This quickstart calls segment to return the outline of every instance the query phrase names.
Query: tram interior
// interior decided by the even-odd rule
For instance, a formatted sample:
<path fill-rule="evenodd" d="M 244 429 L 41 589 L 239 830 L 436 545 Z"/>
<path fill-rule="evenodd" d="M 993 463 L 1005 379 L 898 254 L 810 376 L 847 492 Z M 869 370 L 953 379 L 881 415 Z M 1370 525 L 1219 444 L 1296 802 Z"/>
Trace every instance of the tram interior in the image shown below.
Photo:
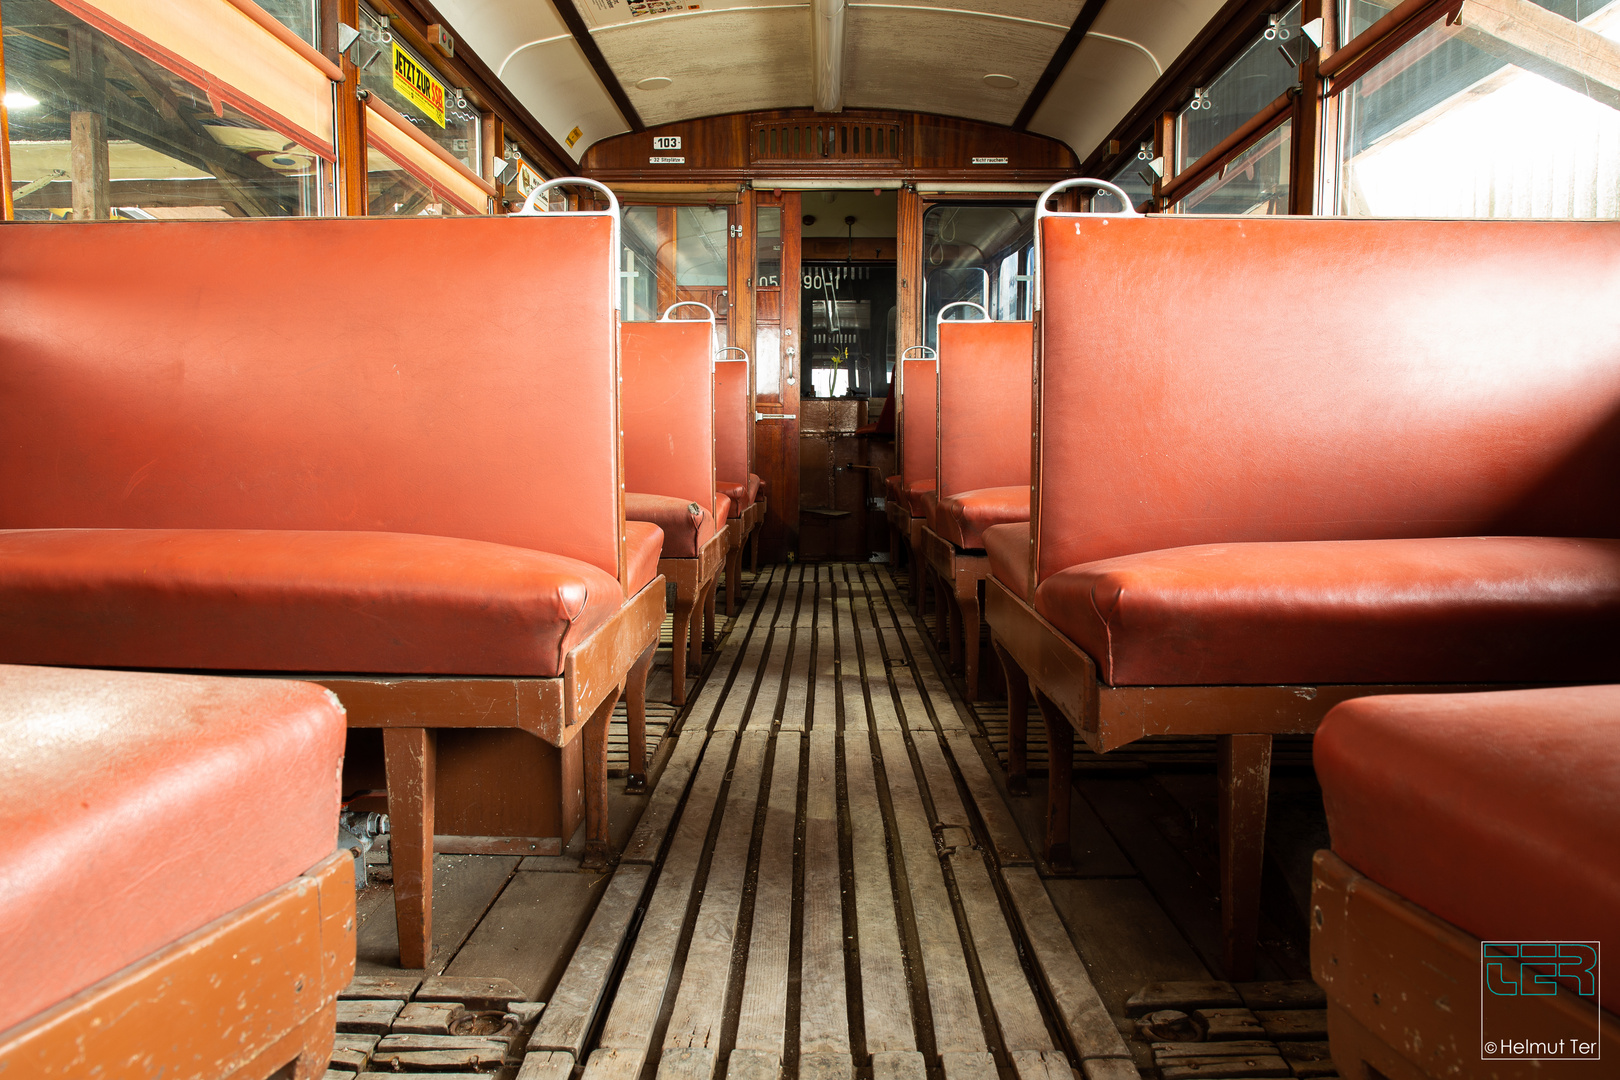
<path fill-rule="evenodd" d="M 1600 958 L 1620 937 L 1620 0 L 899 0 L 0 0 L 0 951 L 0 1077 L 261 1080 L 1572 1080 L 1620 1075 L 1620 997 Z"/>

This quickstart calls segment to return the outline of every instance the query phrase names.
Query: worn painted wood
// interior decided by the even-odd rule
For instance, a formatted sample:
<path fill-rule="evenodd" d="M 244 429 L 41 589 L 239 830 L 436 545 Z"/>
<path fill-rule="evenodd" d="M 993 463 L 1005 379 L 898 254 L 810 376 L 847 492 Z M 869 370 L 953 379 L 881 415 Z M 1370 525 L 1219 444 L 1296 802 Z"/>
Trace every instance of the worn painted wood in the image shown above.
<path fill-rule="evenodd" d="M 1325 1009 L 1300 1009 L 1296 1010 L 1259 1010 L 1255 1015 L 1266 1037 L 1274 1041 L 1287 1040 L 1311 1040 L 1318 1041 L 1327 1039 L 1327 1013 Z"/>
<path fill-rule="evenodd" d="M 684 730 L 675 744 L 636 828 L 621 857 L 621 863 L 636 862 L 650 864 L 655 862 L 684 797 L 692 774 L 702 756 L 707 736 L 703 727 Z"/>
<path fill-rule="evenodd" d="M 779 1056 L 774 1053 L 744 1049 L 734 1049 L 729 1056 L 725 1080 L 779 1080 L 782 1071 Z"/>
<path fill-rule="evenodd" d="M 935 825 L 971 829 L 971 821 L 937 735 L 931 728 L 914 734 L 913 742 L 934 810 L 933 821 Z"/>
<path fill-rule="evenodd" d="M 567 1052 L 571 1061 L 584 1053 L 584 1041 L 599 1006 L 633 918 L 640 905 L 651 869 L 640 864 L 622 864 L 615 872 L 527 1045 L 531 1051 Z"/>
<path fill-rule="evenodd" d="M 340 1033 L 335 1036 L 330 1066 L 334 1068 L 340 1068 L 348 1073 L 364 1071 L 373 1051 L 380 1040 L 379 1035 L 369 1035 Z"/>
<path fill-rule="evenodd" d="M 793 626 L 792 653 L 781 713 L 781 730 L 786 731 L 805 731 L 810 725 L 809 706 L 811 683 L 811 654 L 815 639 L 813 625 L 815 610 L 813 597 L 814 580 L 805 581 L 805 591 L 801 599 Z"/>
<path fill-rule="evenodd" d="M 1325 1009 L 1327 1004 L 1326 992 L 1312 980 L 1289 980 L 1284 981 L 1257 982 L 1236 984 L 1233 988 L 1248 1008 L 1255 1010 L 1272 1010 Z"/>
<path fill-rule="evenodd" d="M 1084 1059 L 1080 1067 L 1085 1080 L 1143 1080 L 1134 1062 L 1128 1059 L 1110 1058 Z"/>
<path fill-rule="evenodd" d="M 574 1055 L 565 1052 L 551 1051 L 530 1052 L 525 1058 L 515 1080 L 570 1080 L 574 1064 Z"/>
<path fill-rule="evenodd" d="M 998 1075 L 993 1057 L 989 1052 L 952 1052 L 941 1054 L 941 1065 L 945 1080 L 998 1080 Z"/>
<path fill-rule="evenodd" d="M 710 727 L 727 686 L 727 680 L 736 666 L 767 597 L 772 591 L 774 569 L 761 575 L 750 590 L 748 598 L 736 619 L 731 621 L 729 631 L 718 656 L 687 712 L 683 730 L 704 729 Z"/>
<path fill-rule="evenodd" d="M 853 1058 L 847 1053 L 816 1052 L 800 1054 L 798 1080 L 853 1080 L 854 1073 Z"/>
<path fill-rule="evenodd" d="M 981 853 L 975 850 L 956 848 L 948 857 L 1003 1045 L 1008 1052 L 1053 1050 L 1053 1046 L 1036 998 L 1020 962 L 1018 953 Z"/>
<path fill-rule="evenodd" d="M 340 1000 L 389 999 L 404 1001 L 409 999 L 422 982 L 421 976 L 357 975 L 338 996 Z"/>
<path fill-rule="evenodd" d="M 1228 1008 L 1241 1007 L 1244 1003 L 1232 984 L 1217 980 L 1190 980 L 1186 981 L 1148 983 L 1126 1001 L 1126 1015 L 1135 1016 L 1164 1009 L 1177 1009 L 1188 1012 L 1196 1008 Z"/>
<path fill-rule="evenodd" d="M 936 1048 L 939 1053 L 983 1052 L 986 1045 L 963 947 L 934 838 L 903 737 L 897 732 L 878 732 L 900 846 L 902 850 L 934 1026 Z"/>
<path fill-rule="evenodd" d="M 832 586 L 838 591 L 834 613 L 838 645 L 838 678 L 843 708 L 843 729 L 847 732 L 853 730 L 865 730 L 870 726 L 863 686 L 858 634 L 851 612 L 847 583 L 836 576 Z"/>
<path fill-rule="evenodd" d="M 658 1080 L 708 1080 L 715 1075 L 716 1051 L 713 1047 L 666 1046 L 661 1056 L 657 1071 Z"/>
<path fill-rule="evenodd" d="M 395 1000 L 339 1000 L 337 1004 L 337 1031 L 344 1033 L 386 1035 L 390 1030 L 393 1022 L 403 1007 L 403 1002 Z"/>
<path fill-rule="evenodd" d="M 798 735 L 784 732 L 777 736 L 766 815 L 761 841 L 747 964 L 734 1049 L 768 1053 L 774 1062 L 784 1055 L 792 920 L 794 866 L 801 748 Z"/>
<path fill-rule="evenodd" d="M 866 666 L 866 681 L 874 729 L 883 732 L 898 732 L 902 730 L 899 714 L 895 706 L 887 665 L 879 650 L 876 633 L 869 625 L 861 624 L 858 628 L 858 635 Z"/>
<path fill-rule="evenodd" d="M 887 852 L 883 814 L 878 798 L 871 748 L 865 731 L 855 731 L 845 736 L 844 745 L 856 907 L 863 1014 L 867 1049 L 874 1054 L 914 1050 L 916 1043 Z"/>
<path fill-rule="evenodd" d="M 590 1054 L 586 1074 L 594 1080 L 632 1079 L 639 1074 L 665 994 L 714 808 L 729 765 L 733 736 L 728 732 L 713 733 L 682 812 L 664 864 L 601 1035 L 599 1047 L 620 1052 L 603 1058 L 601 1049 Z"/>
<path fill-rule="evenodd" d="M 720 1041 L 724 1006 L 732 970 L 732 957 L 760 790 L 769 732 L 750 730 L 742 733 L 719 832 L 715 841 L 697 919 L 692 931 L 681 980 L 664 1040 L 665 1053 L 659 1072 L 670 1066 L 669 1050 L 688 1048 L 709 1050 L 708 1066 L 712 1070 Z"/>
<path fill-rule="evenodd" d="M 1193 1021 L 1204 1033 L 1204 1041 L 1226 1041 L 1263 1039 L 1267 1036 L 1254 1013 L 1245 1008 L 1210 1008 L 1194 1010 L 1192 1014 Z"/>
<path fill-rule="evenodd" d="M 818 622 L 814 630 L 815 648 L 815 686 L 812 702 L 812 716 L 810 726 L 812 730 L 835 731 L 837 714 L 836 645 L 833 631 L 830 621 L 832 614 L 830 604 L 824 617 L 818 611 Z"/>
<path fill-rule="evenodd" d="M 806 798 L 803 906 L 803 940 L 800 969 L 800 1055 L 828 1054 L 848 1056 L 850 1050 L 846 990 L 845 948 L 838 839 L 836 756 L 837 740 L 832 726 L 814 728 L 810 734 Z"/>
<path fill-rule="evenodd" d="M 458 1002 L 471 1009 L 490 1010 L 503 1009 L 510 1003 L 527 999 L 528 995 L 517 984 L 503 978 L 458 976 L 443 975 L 426 978 L 414 997 L 415 1002 Z"/>
<path fill-rule="evenodd" d="M 515 874 L 444 972 L 450 976 L 500 976 L 517 985 L 527 1000 L 550 998 L 575 954 L 615 875 L 572 872 L 522 871 Z"/>
<path fill-rule="evenodd" d="M 926 1070 L 923 1055 L 918 1052 L 890 1052 L 874 1052 L 872 1056 L 873 1080 L 925 1080 Z"/>
<path fill-rule="evenodd" d="M 767 648 L 772 640 L 767 627 L 759 625 L 749 637 L 740 666 L 714 723 L 714 730 L 738 731 L 748 724 L 750 713 L 751 696 L 758 681 L 759 674 L 766 661 Z M 760 698 L 775 697 L 762 690 Z"/>
<path fill-rule="evenodd" d="M 1037 872 L 1031 867 L 1006 867 L 1001 873 L 1038 969 L 1070 1040 L 1083 1060 L 1094 1058 L 1129 1058 L 1129 1050 L 1097 992 Z"/>
<path fill-rule="evenodd" d="M 449 1035 L 451 1023 L 457 1016 L 466 1011 L 464 1006 L 455 1002 L 412 1002 L 406 1004 L 392 1024 L 390 1032 L 402 1034 L 426 1034 Z"/>
<path fill-rule="evenodd" d="M 1059 1050 L 1044 1051 L 1016 1051 L 1008 1054 L 1018 1080 L 1074 1080 L 1074 1073 L 1066 1058 Z"/>
<path fill-rule="evenodd" d="M 997 863 L 1003 866 L 1031 864 L 1033 860 L 1028 846 L 1006 801 L 992 778 L 980 752 L 978 741 L 964 732 L 946 732 L 945 739 L 988 835 Z"/>

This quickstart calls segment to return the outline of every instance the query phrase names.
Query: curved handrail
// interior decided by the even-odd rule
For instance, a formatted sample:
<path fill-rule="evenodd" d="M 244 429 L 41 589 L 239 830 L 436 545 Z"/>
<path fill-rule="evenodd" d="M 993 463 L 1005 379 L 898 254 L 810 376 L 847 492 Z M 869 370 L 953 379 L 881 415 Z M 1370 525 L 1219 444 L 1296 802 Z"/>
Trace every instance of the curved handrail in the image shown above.
<path fill-rule="evenodd" d="M 901 355 L 901 360 L 914 359 L 937 360 L 937 351 L 932 347 L 924 345 L 914 345 L 905 348 Z M 927 356 L 912 357 L 908 354 L 915 350 L 921 350 L 929 354 L 931 354 Z"/>
<path fill-rule="evenodd" d="M 1127 193 L 1121 188 L 1111 182 L 1098 179 L 1081 177 L 1064 180 L 1053 184 L 1043 191 L 1037 200 L 1035 224 L 1035 242 L 1031 268 L 1031 285 L 1032 309 L 1039 310 L 1041 297 L 1040 280 L 1042 219 L 1048 217 L 1110 216 L 1141 217 L 1134 207 Z M 1061 191 L 1081 187 L 1090 188 L 1108 193 L 1117 198 L 1125 209 L 1121 213 L 1113 214 L 1096 211 L 1053 211 L 1048 208 L 1049 199 Z"/>
<path fill-rule="evenodd" d="M 994 321 L 985 307 L 978 303 L 971 301 L 956 301 L 943 306 L 936 315 L 936 326 L 946 321 L 945 313 L 955 308 L 962 307 L 976 309 L 982 317 L 977 320 L 955 320 L 959 321 Z"/>
<path fill-rule="evenodd" d="M 544 182 L 530 192 L 522 209 L 512 216 L 533 216 L 543 213 L 572 213 L 590 216 L 606 216 L 610 217 L 612 248 L 610 270 L 610 294 L 615 311 L 621 310 L 621 218 L 620 207 L 614 192 L 599 181 L 580 177 L 563 177 Z M 597 190 L 606 195 L 609 204 L 607 211 L 554 211 L 541 207 L 539 200 L 553 189 L 566 185 L 583 185 Z"/>
<path fill-rule="evenodd" d="M 662 322 L 687 321 L 706 321 L 712 324 L 715 322 L 715 313 L 708 305 L 695 301 L 678 301 L 667 308 L 657 321 Z M 676 309 L 685 306 L 697 306 L 707 313 L 707 319 L 673 319 L 672 314 Z"/>
<path fill-rule="evenodd" d="M 751 357 L 745 348 L 737 346 L 727 346 L 720 349 L 720 355 L 716 358 L 721 362 L 751 362 Z M 743 354 L 740 361 L 735 358 L 724 357 L 724 354 L 730 352 L 737 352 Z"/>

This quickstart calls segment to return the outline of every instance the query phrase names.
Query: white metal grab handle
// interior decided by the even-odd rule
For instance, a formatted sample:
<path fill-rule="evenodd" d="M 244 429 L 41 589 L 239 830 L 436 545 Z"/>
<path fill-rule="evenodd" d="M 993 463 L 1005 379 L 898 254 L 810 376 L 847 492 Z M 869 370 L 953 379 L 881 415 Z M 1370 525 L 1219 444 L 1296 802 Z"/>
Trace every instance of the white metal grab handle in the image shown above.
<path fill-rule="evenodd" d="M 916 345 L 905 348 L 902 353 L 901 360 L 916 359 L 932 360 L 937 359 L 937 352 L 934 348 L 924 345 Z M 910 353 L 919 350 L 929 355 L 924 356 L 912 357 Z"/>
<path fill-rule="evenodd" d="M 971 301 L 957 301 L 944 305 L 936 315 L 936 325 L 947 321 L 945 317 L 946 313 L 956 308 L 968 308 L 978 311 L 980 316 L 979 320 L 956 320 L 960 321 L 993 321 L 987 309 L 981 304 Z"/>
<path fill-rule="evenodd" d="M 543 213 L 570 213 L 588 216 L 609 216 L 611 223 L 610 295 L 615 310 L 621 310 L 621 217 L 619 203 L 613 191 L 599 181 L 578 177 L 563 177 L 544 182 L 531 191 L 522 209 L 513 216 L 533 216 Z M 543 202 L 553 189 L 570 185 L 585 186 L 600 191 L 608 199 L 608 209 L 604 211 L 552 211 Z"/>
<path fill-rule="evenodd" d="M 1094 216 L 1141 217 L 1132 204 L 1130 198 L 1124 190 L 1111 182 L 1093 178 L 1073 178 L 1052 184 L 1038 197 L 1035 224 L 1035 239 L 1031 270 L 1031 285 L 1032 307 L 1039 311 L 1041 300 L 1040 276 L 1042 233 L 1041 223 L 1044 218 L 1060 216 L 1069 217 Z M 1119 200 L 1124 209 L 1118 213 L 1111 214 L 1102 212 L 1054 211 L 1047 206 L 1051 198 L 1061 191 L 1077 188 L 1087 188 L 1110 194 Z"/>
<path fill-rule="evenodd" d="M 669 306 L 658 320 L 660 322 L 687 321 L 706 321 L 712 324 L 715 322 L 715 312 L 705 304 L 695 301 L 679 301 Z M 706 315 L 706 319 L 677 320 L 671 315 L 675 310 L 686 306 L 694 306 L 701 309 Z"/>
<path fill-rule="evenodd" d="M 728 346 L 721 349 L 718 359 L 722 362 L 750 362 L 751 358 L 747 350 L 737 346 Z M 740 360 L 733 357 L 728 357 L 723 355 L 730 352 L 742 353 Z"/>

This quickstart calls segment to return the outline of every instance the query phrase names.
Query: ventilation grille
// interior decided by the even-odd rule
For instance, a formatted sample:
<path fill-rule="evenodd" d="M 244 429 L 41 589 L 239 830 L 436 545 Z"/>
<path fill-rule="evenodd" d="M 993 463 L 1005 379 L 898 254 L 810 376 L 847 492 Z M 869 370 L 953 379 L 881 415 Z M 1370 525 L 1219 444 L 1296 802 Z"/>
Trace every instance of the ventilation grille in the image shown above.
<path fill-rule="evenodd" d="M 844 164 L 897 164 L 900 160 L 900 124 L 846 120 L 795 120 L 757 123 L 753 126 L 750 147 L 751 162 L 761 164 L 823 161 Z"/>

